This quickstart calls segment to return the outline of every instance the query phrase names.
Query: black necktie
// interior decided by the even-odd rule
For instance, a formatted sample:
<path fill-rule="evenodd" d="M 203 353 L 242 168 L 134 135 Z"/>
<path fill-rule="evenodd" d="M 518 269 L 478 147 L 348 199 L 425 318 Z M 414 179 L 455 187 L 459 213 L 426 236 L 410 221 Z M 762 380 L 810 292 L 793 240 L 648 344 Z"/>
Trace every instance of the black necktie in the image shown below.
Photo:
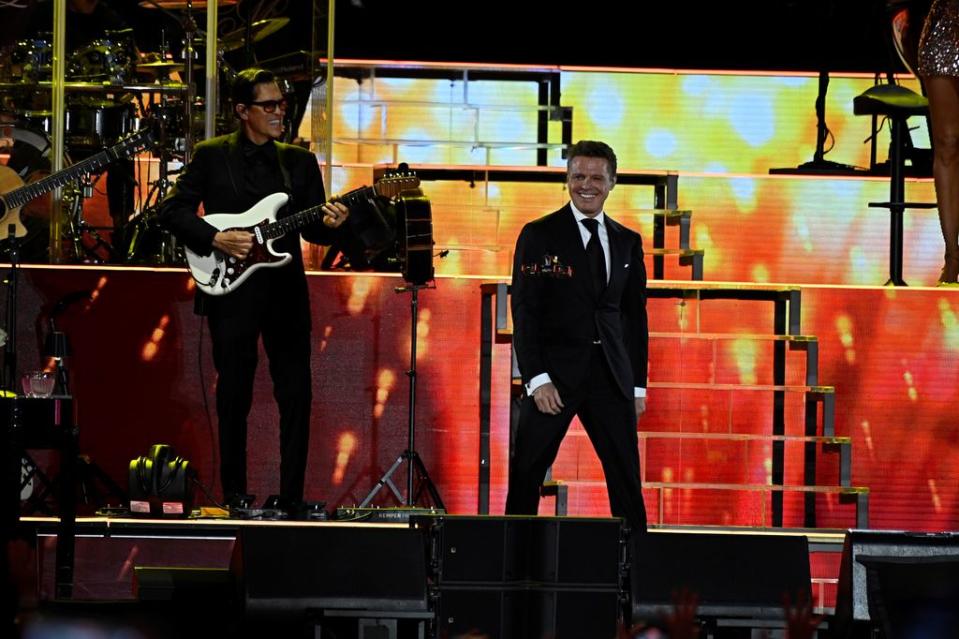
<path fill-rule="evenodd" d="M 586 245 L 586 251 L 593 280 L 594 289 L 598 297 L 606 289 L 607 281 L 606 261 L 601 242 L 598 235 L 598 227 L 599 223 L 596 219 L 588 218 L 582 220 L 582 224 L 585 225 L 590 233 L 590 237 Z"/>

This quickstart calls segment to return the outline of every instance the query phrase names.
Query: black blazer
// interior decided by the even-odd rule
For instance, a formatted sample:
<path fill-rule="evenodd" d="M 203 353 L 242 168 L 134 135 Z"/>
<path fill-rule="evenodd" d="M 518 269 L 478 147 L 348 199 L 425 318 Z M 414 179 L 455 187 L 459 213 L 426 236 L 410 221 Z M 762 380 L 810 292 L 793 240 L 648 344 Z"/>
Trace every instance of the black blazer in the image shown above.
<path fill-rule="evenodd" d="M 610 274 L 608 286 L 598 300 L 593 290 L 585 248 L 571 208 L 568 204 L 562 209 L 525 225 L 518 238 L 514 258 L 511 294 L 514 348 L 524 384 L 545 371 L 561 392 L 581 386 L 588 371 L 589 352 L 597 336 L 622 393 L 629 398 L 634 397 L 634 387 L 647 387 L 648 325 L 646 309 L 646 274 L 640 235 L 605 216 L 610 250 Z M 545 255 L 558 257 L 562 265 L 572 267 L 572 276 L 567 278 L 523 274 L 522 266 L 542 262 Z"/>
<path fill-rule="evenodd" d="M 244 161 L 239 131 L 230 134 L 203 141 L 196 146 L 192 160 L 179 177 L 176 184 L 161 205 L 160 221 L 181 242 L 198 254 L 207 255 L 212 251 L 212 242 L 217 230 L 196 214 L 201 202 L 206 213 L 244 213 L 259 200 L 245 192 L 243 171 Z M 302 295 L 306 301 L 306 281 L 299 238 L 298 234 L 289 234 L 273 243 L 276 250 L 292 253 L 293 260 L 284 267 L 261 269 L 235 291 L 226 296 L 214 297 L 198 292 L 197 309 L 202 315 L 214 308 L 235 313 L 245 312 L 251 304 L 265 303 L 265 289 L 280 286 L 291 296 Z M 314 155 L 307 150 L 293 145 L 276 143 L 277 153 L 290 201 L 276 216 L 280 218 L 326 202 L 322 178 Z M 318 221 L 301 230 L 302 238 L 314 243 L 329 244 L 335 239 L 333 230 Z"/>

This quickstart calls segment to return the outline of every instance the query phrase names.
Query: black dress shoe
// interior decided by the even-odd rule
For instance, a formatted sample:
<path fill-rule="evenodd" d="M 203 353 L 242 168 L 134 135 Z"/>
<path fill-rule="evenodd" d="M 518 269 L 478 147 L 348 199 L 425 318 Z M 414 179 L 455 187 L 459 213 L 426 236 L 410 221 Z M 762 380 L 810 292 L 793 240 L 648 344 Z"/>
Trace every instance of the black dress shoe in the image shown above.
<path fill-rule="evenodd" d="M 312 521 L 325 521 L 329 519 L 329 515 L 325 509 L 326 503 L 322 501 L 317 502 L 303 502 L 300 515 L 297 519 Z"/>

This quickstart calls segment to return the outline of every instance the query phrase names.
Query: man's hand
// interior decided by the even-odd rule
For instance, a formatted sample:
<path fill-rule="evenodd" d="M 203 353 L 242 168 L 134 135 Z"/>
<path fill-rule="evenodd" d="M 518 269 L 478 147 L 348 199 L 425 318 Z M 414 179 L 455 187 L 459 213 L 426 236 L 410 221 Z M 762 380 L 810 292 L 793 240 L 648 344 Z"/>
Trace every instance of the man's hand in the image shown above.
<path fill-rule="evenodd" d="M 218 231 L 213 240 L 213 247 L 218 250 L 230 256 L 240 259 L 245 259 L 252 248 L 253 242 L 253 235 L 246 231 L 238 230 Z"/>
<path fill-rule="evenodd" d="M 560 398 L 558 391 L 553 383 L 549 382 L 540 386 L 533 391 L 532 396 L 539 411 L 547 414 L 554 415 L 559 414 L 564 406 Z"/>
<path fill-rule="evenodd" d="M 639 419 L 644 413 L 646 409 L 646 397 L 638 397 L 634 399 L 635 405 L 636 415 Z"/>
<path fill-rule="evenodd" d="M 349 209 L 343 204 L 339 202 L 333 202 L 322 205 L 322 209 L 324 213 L 323 223 L 330 228 L 337 228 L 346 220 L 349 215 Z"/>

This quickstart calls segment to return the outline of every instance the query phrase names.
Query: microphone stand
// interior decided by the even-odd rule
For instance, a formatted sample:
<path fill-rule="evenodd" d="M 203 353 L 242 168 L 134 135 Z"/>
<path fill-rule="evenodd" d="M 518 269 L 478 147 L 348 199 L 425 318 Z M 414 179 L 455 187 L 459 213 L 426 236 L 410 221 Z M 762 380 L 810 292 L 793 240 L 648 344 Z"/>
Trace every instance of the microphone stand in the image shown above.
<path fill-rule="evenodd" d="M 817 96 L 815 102 L 815 110 L 817 121 L 816 148 L 812 160 L 795 167 L 769 169 L 769 174 L 811 174 L 834 175 L 862 175 L 864 171 L 853 166 L 831 161 L 825 159 L 826 149 L 826 142 L 831 134 L 826 123 L 826 99 L 830 76 L 829 68 L 831 60 L 825 51 L 820 48 L 816 50 L 817 66 L 819 67 Z M 830 25 L 835 17 L 835 0 L 828 0 L 820 17 L 821 24 Z"/>
<path fill-rule="evenodd" d="M 3 388 L 14 393 L 14 395 L 19 394 L 17 386 L 17 360 L 16 337 L 19 257 L 19 245 L 15 230 L 15 225 L 9 224 L 8 229 L 9 252 L 11 267 L 6 283 L 8 287 L 7 292 L 7 305 L 5 321 L 6 340 L 4 344 Z"/>
<path fill-rule="evenodd" d="M 407 448 L 396 459 L 392 465 L 379 479 L 374 487 L 361 503 L 360 508 L 367 507 L 382 488 L 387 485 L 397 500 L 407 507 L 413 507 L 424 488 L 428 491 L 436 508 L 445 510 L 445 506 L 434 483 L 431 479 L 424 463 L 415 448 L 415 415 L 417 368 L 418 290 L 430 287 L 426 284 L 417 284 L 408 282 L 408 286 L 396 288 L 396 293 L 411 292 L 411 332 L 410 367 L 407 373 L 409 380 L 408 443 Z M 405 499 L 391 479 L 392 475 L 405 462 L 407 463 L 406 486 L 406 494 Z M 419 490 L 414 493 L 414 478 L 418 474 L 420 481 Z"/>

